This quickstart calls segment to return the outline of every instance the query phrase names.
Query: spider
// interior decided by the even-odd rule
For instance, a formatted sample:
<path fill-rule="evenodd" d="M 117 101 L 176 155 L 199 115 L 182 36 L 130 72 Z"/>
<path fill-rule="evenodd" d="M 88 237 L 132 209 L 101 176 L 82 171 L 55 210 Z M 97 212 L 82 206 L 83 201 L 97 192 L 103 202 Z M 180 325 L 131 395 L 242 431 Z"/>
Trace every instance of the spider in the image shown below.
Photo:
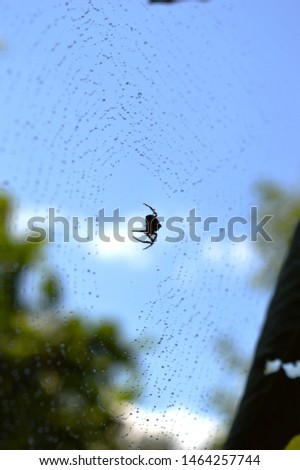
<path fill-rule="evenodd" d="M 153 245 L 157 238 L 157 231 L 161 228 L 161 224 L 159 222 L 157 218 L 157 214 L 156 210 L 147 204 L 143 203 L 146 206 L 151 210 L 153 214 L 150 214 L 145 217 L 145 229 L 133 230 L 131 231 L 136 232 L 140 232 L 144 233 L 149 240 L 143 240 L 139 239 L 134 236 L 132 237 L 136 240 L 142 243 L 148 244 L 149 245 L 142 250 L 144 250 L 149 248 Z"/>

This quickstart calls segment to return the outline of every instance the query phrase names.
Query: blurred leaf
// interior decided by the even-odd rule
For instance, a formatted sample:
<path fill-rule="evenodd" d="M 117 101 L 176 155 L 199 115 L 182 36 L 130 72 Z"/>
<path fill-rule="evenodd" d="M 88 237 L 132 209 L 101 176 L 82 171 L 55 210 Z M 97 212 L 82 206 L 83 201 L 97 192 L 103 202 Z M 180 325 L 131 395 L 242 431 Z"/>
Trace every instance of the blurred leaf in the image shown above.
<path fill-rule="evenodd" d="M 47 275 L 45 279 L 42 282 L 40 288 L 41 288 L 42 300 L 42 305 L 45 309 L 50 308 L 57 304 L 61 298 L 61 287 L 58 278 L 56 277 L 52 274 L 53 275 Z"/>
<path fill-rule="evenodd" d="M 273 241 L 269 242 L 265 241 L 260 237 L 255 246 L 259 257 L 261 261 L 261 268 L 253 280 L 253 285 L 262 288 L 270 288 L 274 285 L 281 266 L 289 247 L 294 228 L 300 217 L 300 194 L 296 191 L 288 191 L 276 184 L 271 182 L 261 182 L 256 185 L 255 189 L 258 194 L 259 202 L 259 211 L 260 217 L 267 215 L 273 215 L 272 219 L 267 223 L 267 230 Z"/>
<path fill-rule="evenodd" d="M 300 434 L 297 434 L 299 435 L 294 436 L 290 441 L 286 447 L 285 450 L 300 450 Z"/>

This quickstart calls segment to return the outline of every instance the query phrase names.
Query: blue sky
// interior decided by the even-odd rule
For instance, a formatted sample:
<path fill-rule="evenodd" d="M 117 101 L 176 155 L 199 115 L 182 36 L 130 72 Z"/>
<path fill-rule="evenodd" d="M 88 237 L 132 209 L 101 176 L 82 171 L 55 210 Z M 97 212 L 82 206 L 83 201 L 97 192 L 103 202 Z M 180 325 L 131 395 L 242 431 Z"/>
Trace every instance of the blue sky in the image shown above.
<path fill-rule="evenodd" d="M 218 216 L 221 226 L 234 215 L 249 218 L 250 207 L 259 203 L 252 186 L 258 180 L 273 180 L 288 187 L 295 187 L 299 179 L 300 118 L 299 63 L 299 3 L 295 0 L 250 1 L 214 0 L 208 3 L 184 2 L 177 5 L 148 5 L 146 0 L 130 2 L 66 2 L 51 0 L 41 7 L 39 1 L 17 2 L 2 1 L 0 20 L 0 36 L 6 47 L 0 57 L 1 82 L 0 95 L 1 112 L 0 123 L 1 184 L 16 197 L 18 220 L 15 225 L 21 230 L 29 217 L 46 214 L 49 206 L 65 217 L 77 216 L 83 221 L 103 207 L 109 216 L 116 207 L 126 217 L 148 214 L 143 202 L 150 204 L 164 217 L 186 216 L 193 207 L 201 217 Z M 96 240 L 88 244 L 56 242 L 47 248 L 49 265 L 61 276 L 64 287 L 63 311 L 81 311 L 86 317 L 115 319 L 121 322 L 125 335 L 131 338 L 149 337 L 150 350 L 141 355 L 144 389 L 139 406 L 149 412 L 183 409 L 195 416 L 216 416 L 208 403 L 210 390 L 224 383 L 235 383 L 216 352 L 216 338 L 230 337 L 247 356 L 252 353 L 270 295 L 253 290 L 249 283 L 259 264 L 251 243 L 232 244 L 228 240 L 214 245 L 205 236 L 200 244 L 187 238 L 179 243 L 164 243 L 167 232 L 164 226 L 159 233 L 157 244 L 145 252 L 142 245 L 131 243 L 103 245 Z"/>

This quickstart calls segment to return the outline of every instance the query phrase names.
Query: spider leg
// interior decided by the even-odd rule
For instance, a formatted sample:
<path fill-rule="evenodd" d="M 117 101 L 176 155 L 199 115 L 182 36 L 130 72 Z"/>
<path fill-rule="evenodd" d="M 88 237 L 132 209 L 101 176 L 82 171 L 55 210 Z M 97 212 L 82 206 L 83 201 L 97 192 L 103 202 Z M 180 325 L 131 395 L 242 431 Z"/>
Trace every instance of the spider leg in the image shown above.
<path fill-rule="evenodd" d="M 149 237 L 152 243 L 156 243 L 155 242 L 157 238 L 158 234 L 156 232 L 152 234 L 151 233 L 151 237 L 150 235 Z"/>
<path fill-rule="evenodd" d="M 155 241 L 157 237 L 157 233 L 153 234 L 152 236 L 145 231 L 144 232 L 149 239 L 150 240 L 143 240 L 139 239 L 136 237 L 132 235 L 132 237 L 136 240 L 140 242 L 149 245 L 142 250 L 145 250 L 147 249 L 151 247 Z M 154 238 L 151 237 L 153 236 Z"/>
<path fill-rule="evenodd" d="M 158 214 L 157 214 L 156 210 L 149 205 L 145 203 L 142 203 L 149 208 L 153 213 L 156 218 Z"/>
<path fill-rule="evenodd" d="M 149 244 L 148 245 L 148 246 L 143 249 L 143 251 L 149 248 L 153 245 L 153 242 L 144 242 Z"/>
<path fill-rule="evenodd" d="M 153 242 L 146 240 L 142 240 L 132 235 L 133 238 L 138 241 L 142 243 L 150 244 L 149 243 L 151 244 Z"/>
<path fill-rule="evenodd" d="M 144 243 L 148 243 L 149 246 L 144 248 L 143 250 L 145 250 L 149 248 L 154 244 L 156 240 L 158 235 L 157 233 L 152 233 L 154 234 L 149 235 L 151 234 L 145 234 L 149 237 L 150 241 L 144 241 Z"/>

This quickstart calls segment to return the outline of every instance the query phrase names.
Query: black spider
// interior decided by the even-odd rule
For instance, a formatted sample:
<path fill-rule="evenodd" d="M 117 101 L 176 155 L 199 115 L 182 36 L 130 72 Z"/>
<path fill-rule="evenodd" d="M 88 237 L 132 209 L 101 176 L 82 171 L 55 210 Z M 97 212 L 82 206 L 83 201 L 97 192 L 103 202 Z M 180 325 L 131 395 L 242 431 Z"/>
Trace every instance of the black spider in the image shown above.
<path fill-rule="evenodd" d="M 157 238 L 157 231 L 161 228 L 161 224 L 159 222 L 157 218 L 157 214 L 156 210 L 152 208 L 152 207 L 145 203 L 142 203 L 146 206 L 150 208 L 153 213 L 154 214 L 150 214 L 145 217 L 145 229 L 133 230 L 131 231 L 136 232 L 140 232 L 144 233 L 149 240 L 143 240 L 139 239 L 134 236 L 132 237 L 136 240 L 142 243 L 148 244 L 148 246 L 144 248 L 144 250 L 149 248 L 149 247 L 153 245 Z"/>

